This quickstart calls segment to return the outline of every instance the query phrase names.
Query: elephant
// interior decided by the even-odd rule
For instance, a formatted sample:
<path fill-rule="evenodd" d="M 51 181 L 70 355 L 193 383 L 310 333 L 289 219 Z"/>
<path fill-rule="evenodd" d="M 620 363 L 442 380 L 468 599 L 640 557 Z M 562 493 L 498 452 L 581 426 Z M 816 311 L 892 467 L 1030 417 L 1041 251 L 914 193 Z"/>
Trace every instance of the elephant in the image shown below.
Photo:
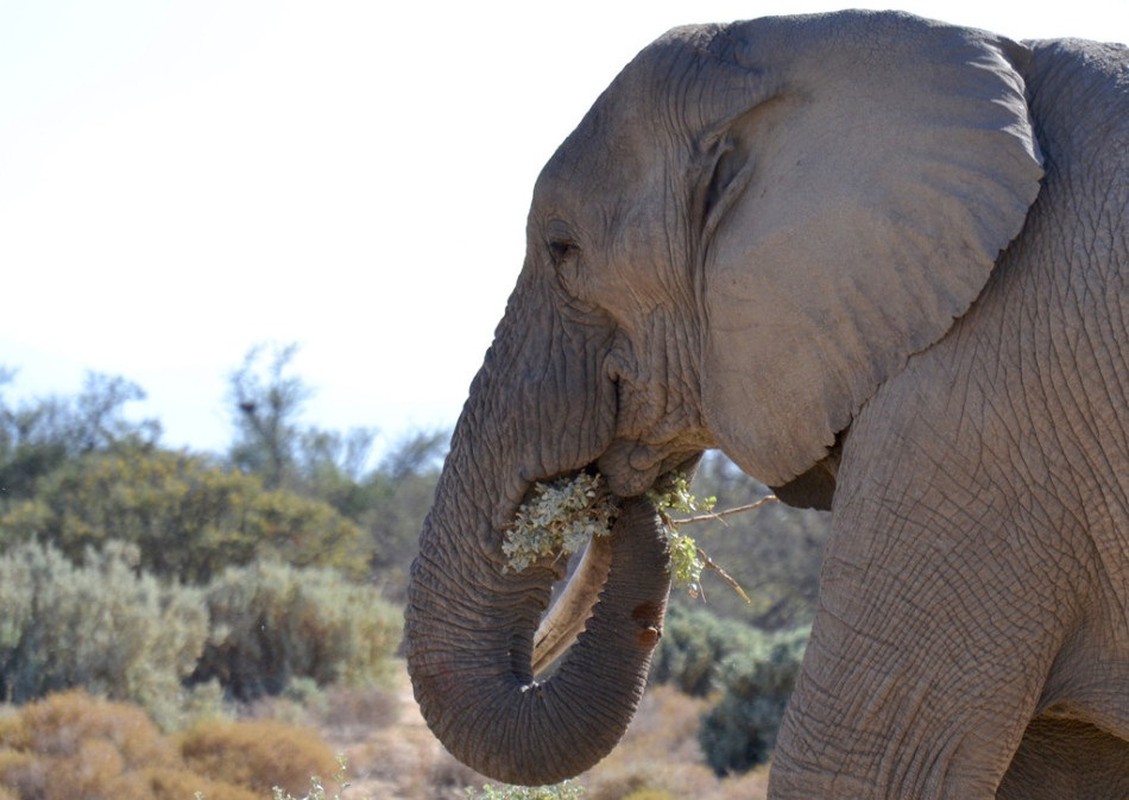
<path fill-rule="evenodd" d="M 405 650 L 416 699 L 430 727 L 453 754 L 487 776 L 517 784 L 549 784 L 584 771 L 614 747 L 634 713 L 661 628 L 669 577 L 652 491 L 715 448 L 792 504 L 829 509 L 831 522 L 812 633 L 771 762 L 770 796 L 778 798 L 1129 798 L 1129 55 L 1123 46 L 1068 39 L 1023 42 L 896 12 L 850 12 L 678 27 L 648 46 L 625 66 L 543 168 L 534 188 L 523 268 L 456 426 L 410 576 Z M 588 587 L 573 617 L 541 622 L 563 559 L 546 558 L 519 572 L 506 568 L 503 534 L 537 482 L 599 473 L 623 511 L 578 580 Z M 555 671 L 544 671 L 544 648 L 564 652 Z"/>

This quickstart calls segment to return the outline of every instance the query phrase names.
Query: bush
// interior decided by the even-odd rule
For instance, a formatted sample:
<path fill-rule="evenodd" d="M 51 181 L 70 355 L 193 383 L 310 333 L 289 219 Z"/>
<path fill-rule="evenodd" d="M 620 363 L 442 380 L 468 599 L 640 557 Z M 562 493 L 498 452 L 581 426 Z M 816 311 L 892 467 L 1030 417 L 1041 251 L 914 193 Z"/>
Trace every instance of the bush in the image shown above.
<path fill-rule="evenodd" d="M 705 609 L 690 609 L 677 605 L 670 605 L 660 644 L 653 658 L 650 679 L 652 683 L 669 684 L 692 696 L 702 697 L 721 687 L 717 684 L 718 668 L 727 655 L 753 650 L 759 633 L 745 623 L 720 618 Z"/>
<path fill-rule="evenodd" d="M 73 800 L 77 798 L 111 798 L 115 800 L 185 800 L 200 792 L 209 800 L 263 800 L 275 784 L 297 792 L 310 786 L 310 776 L 335 774 L 339 766 L 317 734 L 277 723 L 205 723 L 178 738 L 166 737 L 140 708 L 96 699 L 80 691 L 57 694 L 27 705 L 0 721 L 0 800 Z"/>
<path fill-rule="evenodd" d="M 402 612 L 382 601 L 373 587 L 349 583 L 332 569 L 296 569 L 282 564 L 258 563 L 249 567 L 230 568 L 207 588 L 206 600 L 213 630 L 193 677 L 194 681 L 218 680 L 233 697 L 245 701 L 283 692 L 294 678 L 310 678 L 318 685 L 339 684 L 355 686 L 375 685 L 387 680 L 402 628 Z"/>
<path fill-rule="evenodd" d="M 267 491 L 258 477 L 227 471 L 200 456 L 151 448 L 129 447 L 110 452 L 92 453 L 72 459 L 38 481 L 35 498 L 11 505 L 0 517 L 0 544 L 38 537 L 56 546 L 77 564 L 91 548 L 107 547 L 111 540 L 130 542 L 139 549 L 139 566 L 157 576 L 192 583 L 205 583 L 229 565 L 245 565 L 257 558 L 272 557 L 300 565 L 335 566 L 358 578 L 368 570 L 360 528 L 323 502 L 284 491 Z"/>
<path fill-rule="evenodd" d="M 164 584 L 137 568 L 137 547 L 110 541 L 102 551 L 88 550 L 86 565 L 75 566 L 56 548 L 25 542 L 0 557 L 0 694 L 19 704 L 56 692 L 79 687 L 114 700 L 129 700 L 144 706 L 166 730 L 178 727 L 194 718 L 216 714 L 223 699 L 219 689 L 243 701 L 281 693 L 301 678 L 294 690 L 309 693 L 329 684 L 361 687 L 379 685 L 388 677 L 402 627 L 401 611 L 381 601 L 374 588 L 350 583 L 333 570 L 265 564 L 230 569 L 204 589 Z"/>
<path fill-rule="evenodd" d="M 75 566 L 54 548 L 30 543 L 17 546 L 0 557 L 0 607 L 5 610 L 0 622 L 0 694 L 19 704 L 54 692 L 78 687 L 119 700 L 130 700 L 145 706 L 165 725 L 173 725 L 180 710 L 189 699 L 182 690 L 181 681 L 191 673 L 207 639 L 207 615 L 200 590 L 159 584 L 156 578 L 136 571 L 137 549 L 113 542 L 102 552 L 89 551 L 86 566 Z"/>
<path fill-rule="evenodd" d="M 806 627 L 779 633 L 756 635 L 748 649 L 728 656 L 720 667 L 718 679 L 724 687 L 723 697 L 703 718 L 699 738 L 708 762 L 718 775 L 745 771 L 756 765 L 767 761 L 775 744 L 776 736 L 789 697 L 793 689 L 810 630 Z"/>
<path fill-rule="evenodd" d="M 264 794 L 277 786 L 288 792 L 297 793 L 309 788 L 311 776 L 330 776 L 339 770 L 338 762 L 315 731 L 272 720 L 259 720 L 246 722 L 211 722 L 198 725 L 179 736 L 180 752 L 189 768 L 212 779 L 245 787 Z"/>
<path fill-rule="evenodd" d="M 143 771 L 142 776 L 151 792 L 149 796 L 154 800 L 188 800 L 199 795 L 208 800 L 264 800 L 262 793 L 228 783 L 211 779 L 186 769 L 148 770 Z"/>
<path fill-rule="evenodd" d="M 189 797 L 196 791 L 206 791 L 209 800 L 253 800 L 255 795 L 233 786 L 225 786 L 188 772 L 176 748 L 139 707 L 93 699 L 81 691 L 58 694 L 28 705 L 0 722 L 0 783 L 12 792 L 10 797 L 26 800 L 71 800 L 83 797 L 105 797 L 117 800 L 168 800 Z"/>

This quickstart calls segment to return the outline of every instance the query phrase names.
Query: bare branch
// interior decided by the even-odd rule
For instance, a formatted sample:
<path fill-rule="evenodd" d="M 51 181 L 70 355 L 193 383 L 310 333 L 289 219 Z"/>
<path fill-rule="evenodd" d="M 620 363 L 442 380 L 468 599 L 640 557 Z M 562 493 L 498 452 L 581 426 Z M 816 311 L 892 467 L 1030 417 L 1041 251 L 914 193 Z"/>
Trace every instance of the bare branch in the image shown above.
<path fill-rule="evenodd" d="M 774 495 L 769 495 L 753 503 L 715 512 L 711 512 L 686 518 L 670 520 L 676 527 L 685 524 L 696 523 L 719 520 L 725 517 L 754 510 L 771 503 L 778 502 L 778 498 Z"/>
<path fill-rule="evenodd" d="M 735 592 L 745 601 L 747 605 L 751 605 L 751 600 L 747 594 L 737 582 L 723 569 L 719 566 L 698 546 L 697 553 L 705 568 L 714 572 Z"/>

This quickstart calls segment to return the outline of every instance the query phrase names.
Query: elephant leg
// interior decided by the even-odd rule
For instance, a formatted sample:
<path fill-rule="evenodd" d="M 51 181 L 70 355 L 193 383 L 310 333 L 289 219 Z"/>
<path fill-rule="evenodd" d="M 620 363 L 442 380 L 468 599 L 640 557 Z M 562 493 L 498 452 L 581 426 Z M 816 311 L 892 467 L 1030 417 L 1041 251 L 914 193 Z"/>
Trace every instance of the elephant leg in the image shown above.
<path fill-rule="evenodd" d="M 1028 726 L 1020 746 L 1000 786 L 997 796 L 1003 800 L 1069 800 L 1074 797 L 1089 800 L 1123 800 L 1129 796 L 1129 742 L 1111 735 L 1086 722 L 1043 715 Z"/>
<path fill-rule="evenodd" d="M 1036 708 L 1043 681 L 1061 639 L 1058 630 L 1035 627 L 1046 623 L 1029 617 L 1020 598 L 999 598 L 985 576 L 975 576 L 977 565 L 945 565 L 945 555 L 924 544 L 898 557 L 888 549 L 880 562 L 846 561 L 841 544 L 831 541 L 824 566 L 821 605 L 794 694 L 780 732 L 771 777 L 773 798 L 957 798 L 968 800 L 992 798 Z M 1022 643 L 1008 637 L 1009 626 L 1025 633 Z M 876 536 L 879 550 L 891 544 Z"/>
<path fill-rule="evenodd" d="M 943 394 L 914 392 L 890 393 L 863 412 L 846 442 L 821 581 L 820 610 L 778 742 L 771 781 L 773 798 L 992 798 L 1037 709 L 1048 676 L 1071 630 L 1076 629 L 1089 572 L 1078 563 L 1087 551 L 1067 545 L 1078 537 L 1070 514 L 1052 498 L 1024 492 L 1008 443 L 1020 440 L 983 425 L 968 428 L 946 422 Z"/>

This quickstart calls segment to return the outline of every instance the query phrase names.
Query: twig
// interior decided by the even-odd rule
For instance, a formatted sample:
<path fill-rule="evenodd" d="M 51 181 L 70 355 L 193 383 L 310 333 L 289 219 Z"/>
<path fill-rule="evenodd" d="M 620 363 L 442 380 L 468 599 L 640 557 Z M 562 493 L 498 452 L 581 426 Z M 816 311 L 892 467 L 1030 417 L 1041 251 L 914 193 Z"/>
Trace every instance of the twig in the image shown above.
<path fill-rule="evenodd" d="M 711 512 L 682 519 L 670 520 L 674 527 L 685 524 L 719 520 L 727 516 L 754 510 L 778 500 L 777 496 L 769 495 L 753 503 L 716 512 Z M 723 569 L 712 560 L 701 548 L 696 546 L 696 551 L 705 568 L 715 573 L 736 593 L 748 604 L 751 605 L 751 599 L 738 583 Z"/>
<path fill-rule="evenodd" d="M 735 592 L 745 601 L 747 605 L 751 605 L 751 600 L 741 586 L 719 566 L 699 547 L 697 547 L 697 554 L 703 563 L 704 567 L 714 572 Z"/>
<path fill-rule="evenodd" d="M 778 498 L 774 495 L 769 495 L 753 503 L 716 512 L 711 512 L 686 518 L 671 520 L 676 527 L 685 524 L 719 520 L 725 517 L 754 510 L 770 503 L 777 502 Z"/>

